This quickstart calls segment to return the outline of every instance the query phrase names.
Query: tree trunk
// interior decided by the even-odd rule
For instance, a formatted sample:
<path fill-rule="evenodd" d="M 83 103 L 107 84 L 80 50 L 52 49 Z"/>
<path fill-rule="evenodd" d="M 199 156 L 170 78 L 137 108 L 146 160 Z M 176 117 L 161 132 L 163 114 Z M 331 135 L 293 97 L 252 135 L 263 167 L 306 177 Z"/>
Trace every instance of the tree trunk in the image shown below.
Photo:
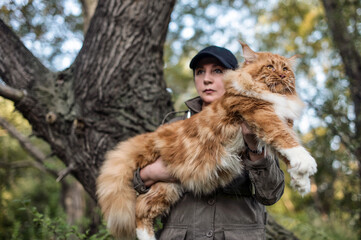
<path fill-rule="evenodd" d="M 350 33 L 341 11 L 343 6 L 339 0 L 322 0 L 323 6 L 324 6 L 328 24 L 333 41 L 341 56 L 345 70 L 346 75 L 350 83 L 350 87 L 351 97 L 354 104 L 355 120 L 355 135 L 351 137 L 354 139 L 352 146 L 350 146 L 352 153 L 358 161 L 358 177 L 361 178 L 361 58 L 360 51 L 356 45 L 357 43 L 356 38 L 360 37 L 357 29 L 355 29 L 354 38 Z M 355 12 L 357 8 L 357 1 L 353 2 L 347 3 L 354 6 Z M 358 225 L 361 226 L 361 214 L 359 211 L 358 216 Z M 355 17 L 355 24 L 359 22 Z M 359 234 L 361 237 L 361 230 L 359 230 Z M 361 184 L 360 187 L 360 192 L 361 190 Z"/>
<path fill-rule="evenodd" d="M 0 95 L 8 95 L 15 103 L 17 108 L 32 125 L 33 133 L 50 144 L 52 150 L 68 167 L 60 173 L 59 180 L 70 173 L 76 177 L 92 198 L 96 201 L 95 182 L 106 151 L 110 149 L 118 142 L 140 133 L 155 130 L 166 113 L 172 110 L 171 98 L 167 91 L 163 75 L 163 48 L 171 13 L 176 0 L 141 1 L 127 0 L 104 0 L 99 2 L 86 33 L 83 46 L 73 64 L 62 72 L 53 73 L 41 64 L 26 48 L 12 31 L 0 19 L 0 76 L 7 86 L 0 86 Z M 280 226 L 273 224 L 269 226 L 273 235 L 277 232 L 288 232 Z M 289 231 L 287 236 L 293 236 Z"/>
<path fill-rule="evenodd" d="M 350 82 L 351 97 L 354 104 L 356 133 L 355 131 L 355 140 L 353 148 L 353 154 L 358 158 L 359 166 L 359 175 L 361 178 L 361 57 L 360 52 L 356 45 L 356 41 L 348 31 L 348 28 L 341 11 L 342 6 L 339 0 L 322 0 L 324 6 L 328 24 L 333 41 L 341 56 L 345 70 L 346 75 Z M 359 34 L 355 34 L 356 37 Z"/>
<path fill-rule="evenodd" d="M 0 76 L 8 86 L 26 91 L 25 96 L 16 103 L 16 107 L 32 125 L 34 134 L 44 139 L 51 145 L 52 150 L 68 167 L 64 174 L 71 172 L 82 184 L 87 192 L 95 199 L 95 180 L 105 152 L 111 148 L 119 141 L 143 132 L 154 130 L 161 122 L 163 116 L 172 109 L 171 98 L 167 91 L 163 77 L 163 47 L 171 14 L 175 1 L 112 1 L 100 1 L 97 7 L 86 35 L 83 46 L 75 61 L 70 68 L 58 73 L 52 73 L 41 64 L 26 48 L 10 29 L 0 19 Z"/>
<path fill-rule="evenodd" d="M 81 184 L 77 181 L 72 180 L 74 181 L 63 181 L 62 186 L 61 197 L 61 201 L 67 216 L 67 224 L 71 226 L 72 225 L 79 224 L 81 220 L 85 217 L 85 211 L 86 207 L 85 198 L 85 193 L 83 188 Z"/>

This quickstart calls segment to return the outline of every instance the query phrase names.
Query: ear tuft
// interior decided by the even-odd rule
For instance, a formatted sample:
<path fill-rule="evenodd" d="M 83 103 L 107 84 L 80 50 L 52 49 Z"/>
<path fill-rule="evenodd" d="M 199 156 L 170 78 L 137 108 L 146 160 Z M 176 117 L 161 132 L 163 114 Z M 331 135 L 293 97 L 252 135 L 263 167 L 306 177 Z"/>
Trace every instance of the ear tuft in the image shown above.
<path fill-rule="evenodd" d="M 253 51 L 247 44 L 240 41 L 239 41 L 242 46 L 243 52 L 243 57 L 245 58 L 245 62 L 246 64 L 251 63 L 257 60 L 258 57 L 256 52 Z"/>
<path fill-rule="evenodd" d="M 301 58 L 301 56 L 297 54 L 289 58 L 288 59 L 289 63 L 290 63 L 292 68 L 294 69 L 297 62 L 297 59 L 300 58 Z"/>

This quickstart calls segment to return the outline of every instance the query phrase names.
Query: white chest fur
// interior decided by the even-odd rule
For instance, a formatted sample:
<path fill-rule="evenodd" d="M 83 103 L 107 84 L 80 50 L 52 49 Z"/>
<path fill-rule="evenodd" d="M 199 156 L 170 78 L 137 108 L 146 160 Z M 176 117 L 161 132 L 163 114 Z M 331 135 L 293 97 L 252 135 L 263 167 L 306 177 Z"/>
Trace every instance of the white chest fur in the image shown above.
<path fill-rule="evenodd" d="M 272 103 L 276 113 L 281 119 L 289 119 L 294 120 L 300 117 L 304 105 L 299 98 L 295 97 L 290 99 L 286 96 L 284 96 L 277 94 L 269 93 L 265 93 L 267 94 L 260 95 L 259 97 L 264 100 L 269 102 Z"/>
<path fill-rule="evenodd" d="M 246 73 L 242 73 L 242 81 L 232 81 L 232 86 L 235 90 L 243 95 L 248 97 L 261 99 L 268 102 L 272 103 L 276 113 L 283 120 L 287 119 L 294 120 L 300 117 L 304 104 L 297 96 L 287 96 L 275 93 L 262 91 L 261 89 L 257 90 L 256 83 L 252 79 L 250 75 Z M 229 73 L 231 78 L 233 73 Z"/>

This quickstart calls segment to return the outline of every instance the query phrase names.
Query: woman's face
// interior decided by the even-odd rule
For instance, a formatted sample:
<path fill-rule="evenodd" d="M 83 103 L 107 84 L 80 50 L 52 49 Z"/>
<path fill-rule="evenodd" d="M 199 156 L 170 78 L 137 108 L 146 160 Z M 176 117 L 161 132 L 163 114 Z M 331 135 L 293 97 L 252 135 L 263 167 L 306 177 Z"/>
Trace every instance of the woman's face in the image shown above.
<path fill-rule="evenodd" d="M 197 91 L 199 95 L 203 101 L 203 106 L 206 106 L 215 100 L 221 97 L 225 92 L 223 81 L 223 75 L 226 69 L 221 65 L 217 59 L 209 57 L 211 58 L 204 58 L 200 60 L 194 72 L 195 86 Z"/>

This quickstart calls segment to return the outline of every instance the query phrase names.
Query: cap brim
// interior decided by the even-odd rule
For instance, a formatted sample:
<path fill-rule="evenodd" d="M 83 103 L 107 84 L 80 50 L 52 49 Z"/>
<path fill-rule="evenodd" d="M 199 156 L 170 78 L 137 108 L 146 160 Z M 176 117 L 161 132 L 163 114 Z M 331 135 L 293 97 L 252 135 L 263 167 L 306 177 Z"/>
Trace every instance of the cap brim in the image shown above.
<path fill-rule="evenodd" d="M 195 69 L 196 68 L 198 63 L 201 59 L 206 57 L 208 56 L 216 58 L 223 66 L 229 69 L 230 69 L 234 68 L 228 63 L 222 57 L 218 56 L 215 54 L 211 52 L 204 52 L 197 54 L 191 61 L 189 66 L 190 66 L 191 69 Z"/>

